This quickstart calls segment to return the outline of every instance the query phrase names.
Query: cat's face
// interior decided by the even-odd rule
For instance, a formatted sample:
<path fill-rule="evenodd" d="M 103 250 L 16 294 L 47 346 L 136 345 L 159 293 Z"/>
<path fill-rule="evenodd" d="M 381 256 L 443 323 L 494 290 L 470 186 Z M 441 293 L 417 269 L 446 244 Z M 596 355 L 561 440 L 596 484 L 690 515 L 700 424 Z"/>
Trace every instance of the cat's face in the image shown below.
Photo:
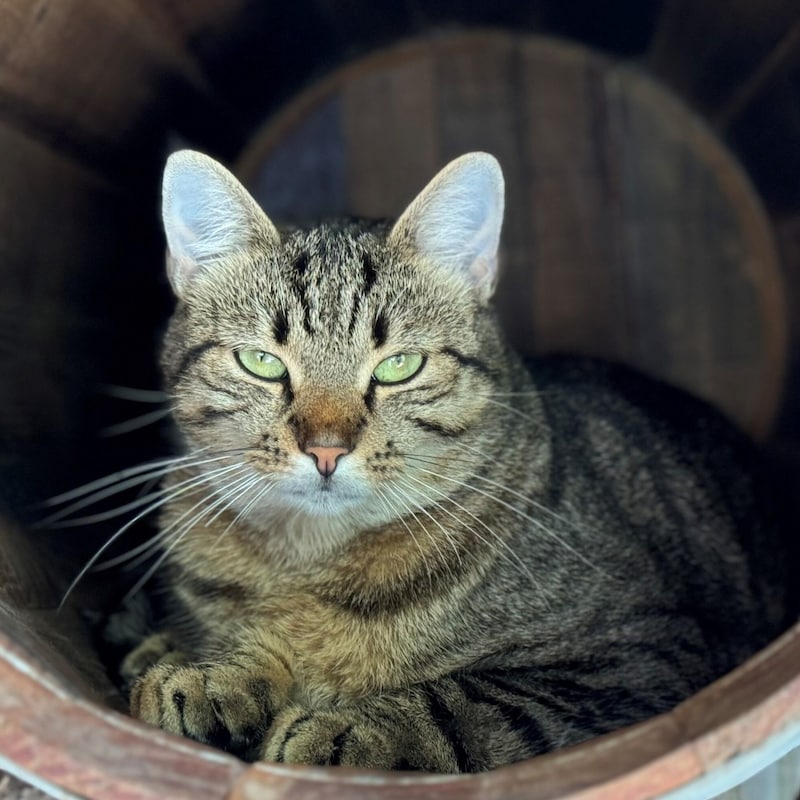
<path fill-rule="evenodd" d="M 469 468 L 463 441 L 485 416 L 498 365 L 491 363 L 498 335 L 487 305 L 494 280 L 497 242 L 502 214 L 502 178 L 492 157 L 475 154 L 453 163 L 429 185 L 390 231 L 351 223 L 280 235 L 235 180 L 213 161 L 192 152 L 174 155 L 165 177 L 165 222 L 170 248 L 170 278 L 181 301 L 166 339 L 163 362 L 176 420 L 190 448 L 210 455 L 232 450 L 230 460 L 210 461 L 206 469 L 226 469 L 214 483 L 218 497 L 257 528 L 294 515 L 329 530 L 358 529 L 419 512 L 455 490 Z"/>

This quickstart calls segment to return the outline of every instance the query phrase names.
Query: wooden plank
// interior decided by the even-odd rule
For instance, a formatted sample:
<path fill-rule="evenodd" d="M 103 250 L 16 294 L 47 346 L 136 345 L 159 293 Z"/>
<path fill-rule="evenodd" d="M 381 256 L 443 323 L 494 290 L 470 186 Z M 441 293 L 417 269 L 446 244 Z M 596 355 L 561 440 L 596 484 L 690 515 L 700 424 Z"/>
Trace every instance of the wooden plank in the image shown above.
<path fill-rule="evenodd" d="M 4 690 L 0 704 L 0 754 L 36 769 L 43 778 L 88 797 L 128 796 L 138 798 L 164 796 L 225 797 L 228 782 L 238 778 L 231 797 L 252 800 L 297 796 L 301 791 L 320 798 L 341 796 L 390 798 L 431 796 L 469 798 L 572 798 L 576 800 L 603 800 L 650 797 L 677 786 L 719 764 L 720 744 L 731 754 L 764 733 L 777 730 L 790 719 L 800 718 L 800 680 L 796 677 L 776 694 L 775 689 L 797 662 L 798 629 L 773 646 L 757 663 L 738 671 L 664 717 L 577 747 L 478 776 L 429 776 L 397 773 L 387 774 L 257 764 L 246 771 L 233 759 L 73 700 L 46 679 L 42 684 L 14 671 L 18 645 L 4 646 L 0 682 Z M 701 769 L 690 754 L 711 748 L 717 755 Z M 675 728 L 673 722 L 690 713 L 701 724 L 692 737 L 692 726 Z M 682 729 L 685 745 L 675 738 Z M 726 702 L 719 703 L 720 690 Z M 13 740 L 5 735 L 13 729 Z"/>
<path fill-rule="evenodd" d="M 800 652 L 800 625 L 797 625 L 777 641 L 754 656 L 736 670 L 717 681 L 690 700 L 677 707 L 671 714 L 682 730 L 686 740 L 693 742 L 694 751 L 702 763 L 704 771 L 711 771 L 737 755 L 767 740 L 790 724 L 800 721 L 800 677 L 797 657 Z"/>
<path fill-rule="evenodd" d="M 35 3 L 23 3 L 16 0 L 0 0 L 0 95 L 3 120 L 13 122 L 55 146 L 83 155 L 96 164 L 104 155 L 123 146 L 130 147 L 142 133 L 146 114 L 153 109 L 167 80 L 183 82 L 200 90 L 204 84 L 202 74 L 174 35 L 154 4 L 146 14 L 141 3 L 130 0 L 108 3 L 98 0 L 39 0 Z"/>
<path fill-rule="evenodd" d="M 60 490 L 152 456 L 159 448 L 157 435 L 146 432 L 110 447 L 98 435 L 98 430 L 118 408 L 102 402 L 99 385 L 149 379 L 155 385 L 154 345 L 166 311 L 167 290 L 162 279 L 163 246 L 149 197 L 142 202 L 140 184 L 113 184 L 0 121 L 0 217 L 3 221 L 3 235 L 0 239 L 0 386 L 0 509 L 13 508 L 15 516 L 33 522 L 42 516 L 41 501 Z M 84 530 L 81 536 L 57 536 L 64 575 L 70 558 L 83 559 L 109 531 L 101 525 Z"/>
<path fill-rule="evenodd" d="M 518 111 L 528 95 L 524 79 L 524 48 L 517 37 L 500 34 L 476 34 L 449 40 L 443 39 L 436 43 L 437 118 L 439 166 L 464 153 L 475 150 L 490 152 L 498 159 L 504 171 L 506 190 L 506 208 L 501 247 L 501 267 L 495 302 L 506 320 L 506 330 L 516 346 L 524 350 L 530 348 L 530 307 L 527 303 L 532 277 L 530 243 L 530 224 L 526 214 L 531 202 L 528 166 L 528 120 Z"/>
<path fill-rule="evenodd" d="M 169 18 L 169 26 L 188 50 L 191 50 L 191 44 L 196 38 L 206 36 L 213 32 L 220 36 L 233 26 L 243 10 L 246 0 L 147 0 L 138 4 L 149 12 Z"/>
<path fill-rule="evenodd" d="M 786 309 L 777 252 L 766 214 L 742 170 L 701 122 L 690 116 L 674 98 L 662 93 L 645 77 L 622 70 L 609 87 L 620 172 L 624 220 L 623 258 L 628 274 L 627 284 L 633 313 L 638 316 L 626 360 L 648 372 L 657 364 L 659 375 L 718 404 L 753 433 L 763 436 L 768 432 L 781 394 L 786 355 Z M 759 389 L 746 398 L 741 389 L 753 380 Z"/>
<path fill-rule="evenodd" d="M 795 112 L 800 69 L 800 7 L 795 0 L 770 0 L 764 3 L 718 0 L 700 3 L 678 0 L 663 4 L 662 18 L 647 61 L 654 73 L 675 88 L 689 103 L 703 111 L 734 148 L 756 183 L 769 208 L 785 211 L 800 208 L 800 151 L 796 146 L 800 130 L 800 120 Z"/>
<path fill-rule="evenodd" d="M 522 45 L 506 35 L 471 35 L 449 45 L 445 39 L 400 49 L 336 75 L 294 105 L 262 136 L 278 149 L 304 125 L 307 152 L 332 130 L 346 138 L 340 150 L 359 174 L 341 169 L 342 194 L 369 213 L 380 213 L 387 185 L 404 204 L 432 174 L 428 167 L 473 146 L 497 150 L 509 177 L 509 258 L 515 287 L 527 286 L 514 324 L 539 349 L 547 332 L 572 322 L 575 346 L 597 347 L 603 336 L 608 353 L 641 353 L 655 369 L 680 364 L 701 383 L 710 374 L 713 393 L 729 394 L 754 430 L 771 416 L 783 366 L 782 286 L 764 213 L 743 176 L 711 136 L 648 82 L 583 51 L 530 41 Z M 302 791 L 317 797 L 430 796 L 604 800 L 647 797 L 685 784 L 800 719 L 800 632 L 798 628 L 742 668 L 669 714 L 581 746 L 475 777 L 382 775 L 261 765 L 247 768 L 229 757 L 155 731 L 87 701 L 95 683 L 76 673 L 68 657 L 73 639 L 57 640 L 57 625 L 41 617 L 0 613 L 0 756 L 74 792 L 91 797 L 225 797 L 232 789 L 235 798 L 276 798 Z M 149 230 L 136 215 L 126 230 L 121 214 L 132 211 L 110 185 L 5 126 L 0 126 L 0 219 L 9 220 L 0 256 L 12 303 L 43 309 L 52 297 L 57 312 L 35 347 L 75 371 L 61 319 L 91 291 L 111 304 L 133 281 L 124 261 L 107 258 L 121 240 L 136 249 Z M 53 393 L 50 435 L 75 422 L 66 403 L 64 376 L 44 371 L 51 384 L 34 385 L 31 403 L 11 393 L 0 405 L 0 412 L 28 415 Z M 28 384 L 31 373 L 19 369 L 8 384 Z M 420 172 L 419 180 L 403 170 L 404 158 Z M 341 103 L 351 77 L 358 90 Z M 439 122 L 421 133 L 420 119 Z M 13 421 L 3 431 L 27 432 Z M 27 13 L 14 18 L 23 28 L 30 20 Z M 31 439 L 42 430 L 28 424 Z M 581 319 L 589 334 L 579 339 Z M 369 102 L 369 117 L 358 113 Z"/>
<path fill-rule="evenodd" d="M 619 176 L 614 152 L 609 143 L 610 124 L 604 83 L 608 62 L 583 50 L 533 40 L 527 45 L 523 76 L 525 91 L 521 100 L 526 119 L 529 198 L 529 214 L 525 221 L 528 269 L 532 275 L 527 291 L 521 289 L 533 314 L 534 331 L 527 334 L 537 351 L 579 352 L 621 360 L 628 354 L 625 345 L 631 338 L 630 286 L 626 288 L 619 251 L 619 235 L 621 223 Z"/>
<path fill-rule="evenodd" d="M 53 364 L 69 355 L 66 344 L 80 318 L 80 310 L 67 300 L 75 264 L 86 264 L 103 257 L 115 230 L 108 212 L 110 199 L 116 197 L 113 188 L 93 173 L 88 172 L 0 122 L 0 219 L 6 220 L 0 242 L 3 289 L 0 299 L 0 371 L 3 377 L 3 391 L 0 406 L 0 440 L 52 435 L 66 427 L 68 414 L 67 400 L 58 385 L 60 370 L 30 368 L 31 354 L 49 353 Z M 85 225 L 84 220 L 94 220 L 98 228 Z"/>
<path fill-rule="evenodd" d="M 0 757 L 6 769 L 38 776 L 42 780 L 86 798 L 124 798 L 128 800 L 161 800 L 165 797 L 190 800 L 221 800 L 227 796 L 231 784 L 246 766 L 232 757 L 166 734 L 86 701 L 55 683 L 38 666 L 34 657 L 19 648 L 14 639 L 7 638 L 8 628 L 4 623 L 0 641 Z"/>
<path fill-rule="evenodd" d="M 427 797 L 502 800 L 646 800 L 680 788 L 691 797 L 692 782 L 725 765 L 735 754 L 800 721 L 800 677 L 795 670 L 800 653 L 800 625 L 763 653 L 671 712 L 644 723 L 579 745 L 477 776 L 431 776 L 396 773 L 381 773 L 258 764 L 239 777 L 230 800 L 269 800 L 309 795 L 323 800 L 340 796 L 383 799 Z"/>
<path fill-rule="evenodd" d="M 800 138 L 800 116 L 797 112 L 798 87 L 800 83 L 800 48 L 796 48 L 793 65 L 778 78 L 761 85 L 757 94 L 749 99 L 748 104 L 733 121 L 727 133 L 728 140 L 741 159 L 773 214 L 783 215 L 800 210 L 800 149 L 796 146 Z"/>
<path fill-rule="evenodd" d="M 800 318 L 800 213 L 785 216 L 776 221 L 775 229 L 781 260 L 787 307 L 789 350 L 787 360 L 792 366 L 787 377 L 787 384 L 782 407 L 776 423 L 776 436 L 783 447 L 796 447 L 800 440 L 800 420 L 797 413 L 796 398 L 800 397 Z"/>
<path fill-rule="evenodd" d="M 341 84 L 342 130 L 346 169 L 345 178 L 348 213 L 360 216 L 396 218 L 403 209 L 423 187 L 442 163 L 436 121 L 438 99 L 434 53 L 427 48 L 419 48 L 413 58 L 392 61 L 382 69 L 353 69 L 348 80 Z M 412 138 L 408 136 L 408 126 L 412 119 L 418 134 Z M 385 178 L 381 185 L 369 178 L 377 172 Z M 408 92 L 409 86 L 415 86 L 415 92 Z"/>

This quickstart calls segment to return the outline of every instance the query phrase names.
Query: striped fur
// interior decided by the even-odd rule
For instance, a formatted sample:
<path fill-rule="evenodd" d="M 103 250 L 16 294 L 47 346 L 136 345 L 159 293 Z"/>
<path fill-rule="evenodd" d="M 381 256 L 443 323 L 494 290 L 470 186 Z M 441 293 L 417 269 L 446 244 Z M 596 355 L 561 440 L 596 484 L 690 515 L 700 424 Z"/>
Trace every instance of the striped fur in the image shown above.
<path fill-rule="evenodd" d="M 273 235 L 271 223 L 247 204 L 232 177 L 198 157 L 183 168 L 201 163 L 239 218 L 210 225 L 225 246 L 173 233 L 172 281 L 180 298 L 163 348 L 163 370 L 186 453 L 208 454 L 209 463 L 177 470 L 165 479 L 171 499 L 163 508 L 164 585 L 171 609 L 158 633 L 142 643 L 122 664 L 136 717 L 253 759 L 449 772 L 476 772 L 584 740 L 669 709 L 767 643 L 786 624 L 781 567 L 774 530 L 760 511 L 752 448 L 721 417 L 699 402 L 624 369 L 585 361 L 545 360 L 526 365 L 507 347 L 488 302 L 501 206 L 483 199 L 449 227 L 441 198 L 497 191 L 499 171 L 480 158 L 452 166 L 428 187 L 394 228 L 347 222 Z M 399 385 L 379 385 L 370 376 L 381 359 L 403 351 L 422 354 L 424 367 Z M 245 372 L 234 353 L 247 348 L 272 352 L 286 364 L 289 377 L 269 383 Z M 320 475 L 302 442 L 340 443 L 349 450 L 330 477 Z M 432 222 L 444 229 L 429 246 Z"/>

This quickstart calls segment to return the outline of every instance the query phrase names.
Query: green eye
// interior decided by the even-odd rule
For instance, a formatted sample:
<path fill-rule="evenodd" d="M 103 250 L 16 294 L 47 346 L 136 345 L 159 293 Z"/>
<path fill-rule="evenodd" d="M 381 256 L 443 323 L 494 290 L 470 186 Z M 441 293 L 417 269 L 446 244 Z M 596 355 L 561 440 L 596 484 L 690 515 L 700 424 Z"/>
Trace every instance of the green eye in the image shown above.
<path fill-rule="evenodd" d="M 280 359 L 273 355 L 264 351 L 256 350 L 241 350 L 236 352 L 236 357 L 242 367 L 248 372 L 262 379 L 275 381 L 283 378 L 287 375 L 287 371 L 286 367 Z"/>
<path fill-rule="evenodd" d="M 409 379 L 422 368 L 424 361 L 423 356 L 413 353 L 400 353 L 386 358 L 378 364 L 373 373 L 373 377 L 378 383 L 389 384 L 400 383 Z"/>

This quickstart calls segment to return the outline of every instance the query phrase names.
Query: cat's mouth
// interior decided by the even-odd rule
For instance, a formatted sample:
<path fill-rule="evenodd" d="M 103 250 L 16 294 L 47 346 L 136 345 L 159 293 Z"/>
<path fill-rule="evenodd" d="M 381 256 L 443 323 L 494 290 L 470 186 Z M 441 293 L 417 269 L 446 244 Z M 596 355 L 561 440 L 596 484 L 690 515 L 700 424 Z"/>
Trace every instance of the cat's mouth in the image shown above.
<path fill-rule="evenodd" d="M 362 504 L 366 498 L 366 492 L 357 490 L 346 482 L 332 477 L 321 477 L 317 480 L 312 480 L 304 487 L 287 487 L 288 492 L 294 500 L 304 506 L 304 510 L 319 509 L 321 513 L 330 513 L 345 510 Z"/>
<path fill-rule="evenodd" d="M 299 459 L 282 472 L 266 471 L 257 468 L 251 473 L 255 481 L 253 489 L 237 497 L 234 504 L 237 511 L 257 526 L 265 524 L 288 513 L 331 518 L 343 517 L 355 513 L 361 518 L 366 513 L 369 517 L 375 504 L 374 491 L 360 473 L 356 465 L 341 465 L 334 474 L 322 475 L 309 459 Z"/>
<path fill-rule="evenodd" d="M 287 504 L 302 512 L 313 515 L 335 516 L 350 511 L 368 502 L 371 492 L 355 475 L 345 474 L 337 470 L 336 474 L 327 476 L 305 472 L 288 474 L 275 488 L 275 492 Z"/>

